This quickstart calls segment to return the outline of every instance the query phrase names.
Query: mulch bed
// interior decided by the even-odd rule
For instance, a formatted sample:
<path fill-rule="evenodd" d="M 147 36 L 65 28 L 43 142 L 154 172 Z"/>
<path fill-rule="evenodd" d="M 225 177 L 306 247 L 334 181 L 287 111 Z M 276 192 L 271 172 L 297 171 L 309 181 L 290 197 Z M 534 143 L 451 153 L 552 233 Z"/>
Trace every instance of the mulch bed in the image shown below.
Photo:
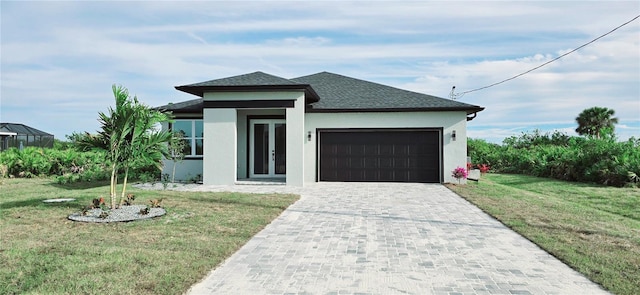
<path fill-rule="evenodd" d="M 74 221 L 96 223 L 126 222 L 148 219 L 165 215 L 166 214 L 166 210 L 162 208 L 149 208 L 144 205 L 132 205 L 128 206 L 122 206 L 121 208 L 110 210 L 103 210 L 99 208 L 87 210 L 84 215 L 80 212 L 74 213 L 68 216 L 68 219 Z M 149 213 L 143 214 L 143 211 L 147 208 Z"/>

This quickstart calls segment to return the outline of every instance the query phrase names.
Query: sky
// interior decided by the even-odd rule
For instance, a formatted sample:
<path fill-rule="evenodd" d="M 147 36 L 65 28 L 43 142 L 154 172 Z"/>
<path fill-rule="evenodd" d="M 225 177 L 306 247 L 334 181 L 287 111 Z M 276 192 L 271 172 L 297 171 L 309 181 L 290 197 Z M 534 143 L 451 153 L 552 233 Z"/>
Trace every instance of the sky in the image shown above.
<path fill-rule="evenodd" d="M 459 94 L 513 77 L 562 55 L 610 31 L 640 14 L 640 1 L 285 1 L 41 1 L 10 1 L 0 0 L 0 122 L 21 123 L 53 134 L 61 140 L 73 132 L 95 132 L 99 129 L 98 112 L 105 112 L 115 104 L 111 88 L 114 83 L 127 87 L 130 93 L 149 106 L 158 106 L 193 99 L 197 97 L 175 90 L 176 86 L 260 71 L 288 79 L 326 71 L 449 99 L 453 85 Z M 457 100 L 486 108 L 468 125 L 468 137 L 499 143 L 505 138 L 536 130 L 575 135 L 576 118 L 582 110 L 596 106 L 613 109 L 617 118 L 616 133 L 620 140 L 640 136 L 640 18 L 605 37 L 544 67 L 502 84 L 457 96 Z"/>

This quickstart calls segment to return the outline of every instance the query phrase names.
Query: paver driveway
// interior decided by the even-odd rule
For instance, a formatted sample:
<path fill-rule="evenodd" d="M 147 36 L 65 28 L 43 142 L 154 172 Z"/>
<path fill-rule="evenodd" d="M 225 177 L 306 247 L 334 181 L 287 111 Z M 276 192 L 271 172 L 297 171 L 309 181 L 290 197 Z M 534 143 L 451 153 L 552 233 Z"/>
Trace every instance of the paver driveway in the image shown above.
<path fill-rule="evenodd" d="M 230 190 L 250 192 L 289 192 L 302 194 L 300 199 L 201 282 L 192 287 L 189 294 L 607 294 L 601 288 L 469 203 L 439 184 L 357 183 L 317 183 L 301 189 L 273 186 L 200 187 L 196 190 Z"/>

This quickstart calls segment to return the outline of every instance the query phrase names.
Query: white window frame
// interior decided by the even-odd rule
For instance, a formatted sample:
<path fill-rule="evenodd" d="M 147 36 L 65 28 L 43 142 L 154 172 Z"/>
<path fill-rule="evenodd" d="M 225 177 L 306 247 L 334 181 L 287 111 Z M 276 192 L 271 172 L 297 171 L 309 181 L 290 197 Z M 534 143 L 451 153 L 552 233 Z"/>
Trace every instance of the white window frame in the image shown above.
<path fill-rule="evenodd" d="M 175 119 L 175 122 L 191 122 L 191 137 L 184 137 L 183 139 L 190 141 L 191 153 L 189 154 L 184 154 L 185 158 L 202 158 L 204 153 L 204 146 L 203 148 L 203 155 L 197 155 L 196 152 L 197 148 L 196 144 L 197 140 L 202 140 L 203 144 L 204 145 L 203 136 L 198 136 L 196 133 L 196 122 L 204 123 L 202 119 Z M 171 125 L 171 132 L 174 132 L 174 122 Z"/>

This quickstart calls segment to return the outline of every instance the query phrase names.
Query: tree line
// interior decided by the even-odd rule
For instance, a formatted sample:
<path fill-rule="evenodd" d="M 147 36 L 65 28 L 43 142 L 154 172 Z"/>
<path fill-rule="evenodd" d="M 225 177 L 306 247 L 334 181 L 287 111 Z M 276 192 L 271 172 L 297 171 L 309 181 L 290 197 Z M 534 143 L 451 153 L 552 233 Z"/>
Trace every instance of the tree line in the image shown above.
<path fill-rule="evenodd" d="M 614 130 L 614 125 L 619 121 L 613 117 L 615 112 L 610 109 L 597 107 L 587 109 L 580 113 L 576 120 L 578 124 L 576 131 L 580 136 L 570 136 L 561 132 L 543 133 L 538 130 L 507 138 L 503 140 L 502 144 L 494 144 L 481 139 L 468 138 L 468 153 L 473 163 L 490 165 L 491 171 L 498 172 L 523 174 L 572 181 L 595 183 L 613 186 L 640 186 L 640 139 L 633 137 L 626 141 L 617 141 Z"/>

